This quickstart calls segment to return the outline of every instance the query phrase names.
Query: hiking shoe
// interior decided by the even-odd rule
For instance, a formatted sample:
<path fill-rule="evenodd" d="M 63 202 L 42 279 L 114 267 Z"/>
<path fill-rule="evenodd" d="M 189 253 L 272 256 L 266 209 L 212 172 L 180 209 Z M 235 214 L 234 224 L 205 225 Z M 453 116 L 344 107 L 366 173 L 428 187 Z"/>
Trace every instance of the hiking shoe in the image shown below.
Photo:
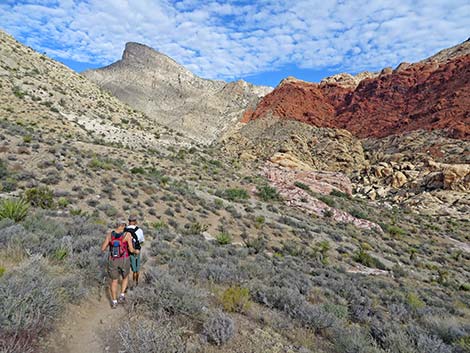
<path fill-rule="evenodd" d="M 116 309 L 118 304 L 118 302 L 113 300 L 111 303 L 111 307 L 112 309 Z"/>
<path fill-rule="evenodd" d="M 124 294 L 121 293 L 118 299 L 118 302 L 122 304 L 123 303 L 125 303 L 126 299 Z"/>

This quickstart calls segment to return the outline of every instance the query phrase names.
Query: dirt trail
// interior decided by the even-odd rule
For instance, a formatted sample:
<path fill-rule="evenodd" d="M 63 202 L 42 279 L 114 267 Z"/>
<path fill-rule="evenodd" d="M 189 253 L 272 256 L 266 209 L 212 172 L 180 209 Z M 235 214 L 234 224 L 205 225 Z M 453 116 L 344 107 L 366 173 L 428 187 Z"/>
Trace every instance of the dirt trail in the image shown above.
<path fill-rule="evenodd" d="M 97 291 L 90 295 L 88 299 L 83 301 L 78 305 L 69 305 L 62 321 L 57 324 L 56 328 L 42 344 L 40 350 L 44 353 L 118 353 L 120 348 L 119 343 L 120 339 L 117 330 L 118 325 L 126 320 L 128 313 L 126 309 L 126 304 L 120 304 L 117 309 L 111 309 L 109 297 L 109 291 L 106 284 L 101 291 L 101 296 Z M 147 256 L 146 246 L 142 248 L 142 267 L 141 278 L 143 279 L 145 267 L 149 266 L 149 259 Z M 132 286 L 132 271 L 130 274 L 129 286 Z M 146 239 L 146 245 L 150 245 L 152 239 Z M 127 297 L 132 296 L 132 291 L 127 290 Z M 116 338 L 113 343 L 112 337 Z"/>
<path fill-rule="evenodd" d="M 56 331 L 49 336 L 49 341 L 43 347 L 42 351 L 50 353 L 99 353 L 103 352 L 116 353 L 120 350 L 118 346 L 110 346 L 108 342 L 103 342 L 107 337 L 111 337 L 113 332 L 117 333 L 115 325 L 126 317 L 126 310 L 122 305 L 114 310 L 110 307 L 108 298 L 103 296 L 101 301 L 92 296 L 89 300 L 78 305 L 70 305 L 64 318 L 63 322 L 59 323 Z"/>

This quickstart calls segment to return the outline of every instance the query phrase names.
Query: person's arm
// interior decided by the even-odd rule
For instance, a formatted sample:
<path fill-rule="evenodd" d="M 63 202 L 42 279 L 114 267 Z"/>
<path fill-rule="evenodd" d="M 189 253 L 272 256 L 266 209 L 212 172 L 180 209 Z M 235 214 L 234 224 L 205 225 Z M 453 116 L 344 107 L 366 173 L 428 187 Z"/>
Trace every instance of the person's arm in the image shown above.
<path fill-rule="evenodd" d="M 106 236 L 106 237 L 102 244 L 101 249 L 102 252 L 105 252 L 108 248 L 110 240 L 110 234 L 109 232 Z"/>
<path fill-rule="evenodd" d="M 135 249 L 133 245 L 132 238 L 131 234 L 130 233 L 126 233 L 126 235 L 125 235 L 128 246 L 128 248 L 131 253 L 138 254 L 139 252 L 139 250 Z"/>

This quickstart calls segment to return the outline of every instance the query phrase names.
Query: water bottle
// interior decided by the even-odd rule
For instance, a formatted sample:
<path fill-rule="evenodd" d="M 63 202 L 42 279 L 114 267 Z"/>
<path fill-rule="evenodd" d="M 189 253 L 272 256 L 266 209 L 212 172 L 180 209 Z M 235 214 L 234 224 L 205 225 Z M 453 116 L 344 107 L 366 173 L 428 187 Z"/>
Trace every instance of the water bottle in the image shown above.
<path fill-rule="evenodd" d="M 115 241 L 113 242 L 112 251 L 112 257 L 119 257 L 120 253 L 120 243 L 119 241 Z"/>

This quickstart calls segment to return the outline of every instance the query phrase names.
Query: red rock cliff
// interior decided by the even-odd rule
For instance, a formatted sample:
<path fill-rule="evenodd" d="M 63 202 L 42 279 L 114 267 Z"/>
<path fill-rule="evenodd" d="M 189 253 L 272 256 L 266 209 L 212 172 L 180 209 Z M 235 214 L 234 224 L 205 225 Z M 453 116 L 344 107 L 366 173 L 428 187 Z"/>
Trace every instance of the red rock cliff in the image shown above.
<path fill-rule="evenodd" d="M 317 84 L 289 79 L 285 80 L 272 92 L 265 96 L 254 111 L 245 113 L 244 121 L 265 117 L 276 117 L 296 120 L 321 127 L 345 128 L 359 137 L 382 137 L 398 133 L 421 129 L 431 130 L 440 129 L 447 131 L 453 138 L 470 139 L 470 55 L 465 55 L 442 63 L 433 62 L 404 65 L 393 71 L 389 70 L 374 78 L 365 79 L 353 90 L 333 84 Z"/>

